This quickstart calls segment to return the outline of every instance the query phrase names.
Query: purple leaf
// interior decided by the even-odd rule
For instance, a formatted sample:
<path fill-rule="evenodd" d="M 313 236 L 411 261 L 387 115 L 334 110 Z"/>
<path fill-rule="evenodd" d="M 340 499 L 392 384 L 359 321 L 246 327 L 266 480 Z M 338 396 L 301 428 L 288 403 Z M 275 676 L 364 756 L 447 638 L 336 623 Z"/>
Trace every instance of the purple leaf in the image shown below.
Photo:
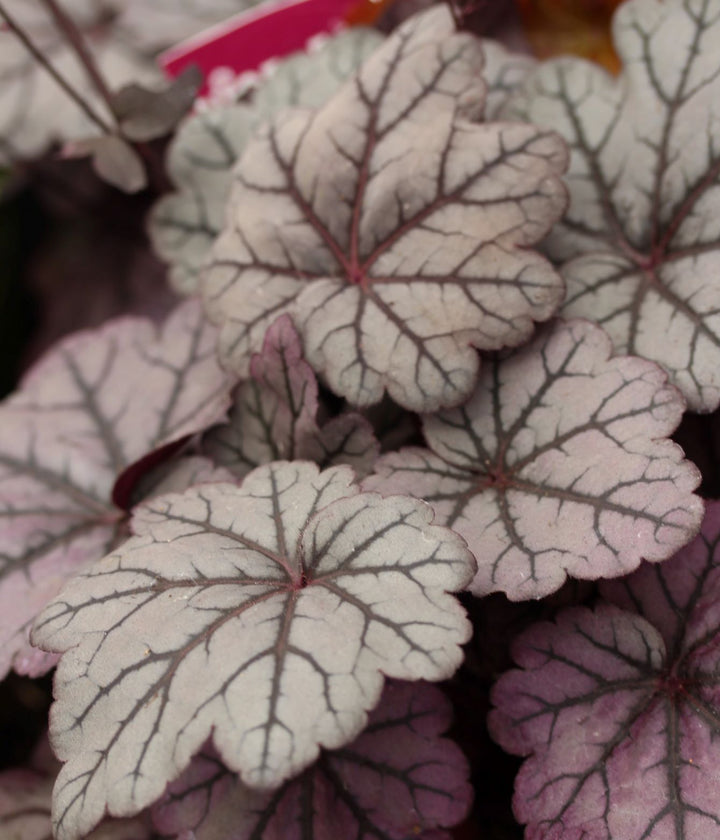
<path fill-rule="evenodd" d="M 592 63 L 568 58 L 542 64 L 505 113 L 561 132 L 573 149 L 568 180 L 572 201 L 566 219 L 549 237 L 549 252 L 561 262 L 569 290 L 563 313 L 595 319 L 609 331 L 618 352 L 638 354 L 664 365 L 694 411 L 711 411 L 720 404 L 720 286 L 717 269 L 720 247 L 717 200 L 720 165 L 720 129 L 715 118 L 720 90 L 720 3 L 716 0 L 696 3 L 689 0 L 631 0 L 620 7 L 614 23 L 616 49 L 626 67 L 617 81 Z"/>
<path fill-rule="evenodd" d="M 250 367 L 252 379 L 238 388 L 230 422 L 211 431 L 205 438 L 204 447 L 216 462 L 227 467 L 238 477 L 242 477 L 255 467 L 277 459 L 312 459 L 322 466 L 346 463 L 359 475 L 365 475 L 372 467 L 379 453 L 379 444 L 368 421 L 356 412 L 349 412 L 331 419 L 321 427 L 317 423 L 318 405 L 318 385 L 312 369 L 304 360 L 299 337 L 288 315 L 283 315 L 271 326 L 264 339 L 262 352 L 253 356 Z"/>
<path fill-rule="evenodd" d="M 463 535 L 478 561 L 478 573 L 470 588 L 478 596 L 500 589 L 513 600 L 542 597 L 559 588 L 568 575 L 588 579 L 618 576 L 636 568 L 641 559 L 664 560 L 696 534 L 702 517 L 702 501 L 692 492 L 700 482 L 699 472 L 667 437 L 680 421 L 685 401 L 656 364 L 633 357 L 611 357 L 611 345 L 603 330 L 584 321 L 553 322 L 532 343 L 504 358 L 488 362 L 473 397 L 462 407 L 424 418 L 424 431 L 430 450 L 409 448 L 382 457 L 365 483 L 367 489 L 415 494 L 432 504 L 440 521 Z"/>
<path fill-rule="evenodd" d="M 475 566 L 462 540 L 449 529 L 430 525 L 430 507 L 406 496 L 389 499 L 359 492 L 349 467 L 334 467 L 321 473 L 313 463 L 278 462 L 251 472 L 241 485 L 213 484 L 158 498 L 138 508 L 133 523 L 136 536 L 70 582 L 36 620 L 32 640 L 44 649 L 64 653 L 56 674 L 52 727 L 53 747 L 64 764 L 54 793 L 54 820 L 57 840 L 77 840 L 94 826 L 106 809 L 115 816 L 132 816 L 159 798 L 167 783 L 177 777 L 211 734 L 223 761 L 253 787 L 275 788 L 316 760 L 320 747 L 338 748 L 357 737 L 379 699 L 385 677 L 434 680 L 449 678 L 463 659 L 459 646 L 469 638 L 470 625 L 452 593 L 468 585 Z"/>
<path fill-rule="evenodd" d="M 700 536 L 671 560 L 658 566 L 645 564 L 626 580 L 602 583 L 602 593 L 613 602 L 594 609 L 569 609 L 560 613 L 555 623 L 536 624 L 517 640 L 513 654 L 521 669 L 504 674 L 494 688 L 490 727 L 495 738 L 511 753 L 529 756 L 518 774 L 514 804 L 517 818 L 528 825 L 528 837 L 558 840 L 583 837 L 589 840 L 679 840 L 720 838 L 720 801 L 717 795 L 720 695 L 718 691 L 718 653 L 720 641 L 720 502 L 711 502 Z"/>
<path fill-rule="evenodd" d="M 221 418 L 227 406 L 230 383 L 218 366 L 213 351 L 215 332 L 204 320 L 199 306 L 193 302 L 179 307 L 160 330 L 144 319 L 126 318 L 111 322 L 100 330 L 81 332 L 63 341 L 28 374 L 18 392 L 0 405 L 0 675 L 4 676 L 17 657 L 22 670 L 37 674 L 38 663 L 27 642 L 27 628 L 39 610 L 57 594 L 64 581 L 89 561 L 103 557 L 123 530 L 125 513 L 110 501 L 117 476 L 147 452 L 200 430 Z"/>
<path fill-rule="evenodd" d="M 456 33 L 447 7 L 438 7 L 408 21 L 369 58 L 355 76 L 321 109 L 288 111 L 250 140 L 236 168 L 224 231 L 216 241 L 202 284 L 207 313 L 222 326 L 220 351 L 226 364 L 244 376 L 269 324 L 281 313 L 290 313 L 303 339 L 305 357 L 335 393 L 362 407 L 378 402 L 385 390 L 403 407 L 425 412 L 462 401 L 473 389 L 479 362 L 475 348 L 490 349 L 522 343 L 531 332 L 533 321 L 550 318 L 561 301 L 563 284 L 547 262 L 529 248 L 547 232 L 565 207 L 565 192 L 559 177 L 565 166 L 565 147 L 555 134 L 518 123 L 476 124 L 485 102 L 481 43 L 470 35 Z"/>
<path fill-rule="evenodd" d="M 152 809 L 156 826 L 165 836 L 192 830 L 196 840 L 301 840 L 328 840 L 351 837 L 355 840 L 403 840 L 409 836 L 429 840 L 432 828 L 453 826 L 464 818 L 471 800 L 467 763 L 457 745 L 441 736 L 450 724 L 450 705 L 441 693 L 429 684 L 387 683 L 379 705 L 369 716 L 367 728 L 354 742 L 336 751 L 323 751 L 315 765 L 274 792 L 260 792 L 244 786 L 237 776 L 226 769 L 212 748 L 207 746 L 178 780 L 171 784 L 162 801 Z"/>

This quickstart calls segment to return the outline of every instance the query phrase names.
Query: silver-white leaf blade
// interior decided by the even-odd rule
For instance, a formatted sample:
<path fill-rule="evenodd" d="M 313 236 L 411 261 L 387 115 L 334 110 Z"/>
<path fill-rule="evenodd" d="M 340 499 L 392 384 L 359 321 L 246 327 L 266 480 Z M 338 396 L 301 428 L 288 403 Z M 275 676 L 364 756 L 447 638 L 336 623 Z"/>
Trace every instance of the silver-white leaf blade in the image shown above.
<path fill-rule="evenodd" d="M 254 137 L 237 166 L 225 230 L 217 240 L 202 286 L 209 317 L 222 324 L 220 351 L 225 362 L 243 376 L 270 322 L 289 311 L 302 334 L 306 358 L 336 392 L 358 406 L 377 403 L 385 390 L 404 407 L 427 412 L 463 400 L 472 389 L 479 365 L 474 347 L 493 349 L 524 341 L 534 321 L 548 318 L 560 303 L 563 284 L 545 260 L 529 249 L 549 228 L 564 208 L 565 194 L 558 176 L 565 166 L 564 145 L 554 134 L 518 124 L 477 125 L 467 120 L 479 117 L 485 100 L 480 41 L 455 33 L 447 10 L 437 8 L 410 21 L 383 44 L 330 102 L 316 112 L 300 111 L 285 115 Z"/>
<path fill-rule="evenodd" d="M 225 763 L 253 787 L 275 787 L 313 762 L 321 746 L 334 749 L 351 740 L 364 728 L 368 711 L 378 702 L 385 675 L 406 679 L 444 679 L 458 667 L 470 629 L 462 608 L 449 593 L 463 588 L 473 576 L 474 563 L 462 540 L 447 529 L 432 525 L 430 507 L 404 496 L 387 501 L 374 494 L 360 494 L 347 467 L 325 470 L 304 462 L 278 462 L 250 473 L 241 486 L 215 484 L 160 498 L 139 509 L 134 521 L 135 537 L 70 583 L 35 622 L 34 642 L 47 649 L 65 652 L 58 667 L 52 727 L 53 745 L 64 764 L 55 790 L 54 817 L 58 840 L 82 837 L 104 814 L 131 816 L 158 798 L 167 782 L 178 776 L 210 734 Z"/>
<path fill-rule="evenodd" d="M 720 404 L 720 285 L 717 280 L 720 249 L 719 209 L 720 141 L 718 102 L 720 98 L 720 2 L 632 0 L 619 9 L 614 22 L 615 45 L 625 67 L 617 81 L 591 63 L 563 58 L 540 67 L 506 109 L 507 114 L 557 129 L 569 143 L 572 152 L 568 181 L 572 201 L 567 215 L 548 240 L 548 251 L 560 262 L 569 288 L 564 310 L 567 315 L 589 317 L 604 325 L 619 352 L 638 354 L 663 364 L 693 410 L 712 411 Z"/>
<path fill-rule="evenodd" d="M 586 321 L 573 321 L 545 327 L 530 345 L 486 365 L 476 391 L 465 406 L 425 418 L 424 431 L 430 449 L 409 449 L 383 456 L 363 486 L 384 492 L 411 492 L 432 504 L 440 520 L 465 537 L 478 562 L 478 574 L 469 589 L 480 596 L 499 589 L 515 600 L 542 597 L 558 589 L 569 575 L 586 579 L 620 576 L 634 569 L 642 559 L 663 561 L 696 535 L 704 511 L 701 499 L 693 494 L 701 479 L 696 468 L 683 458 L 682 450 L 667 438 L 680 421 L 685 402 L 657 364 L 633 357 L 612 357 L 610 341 L 602 330 Z"/>

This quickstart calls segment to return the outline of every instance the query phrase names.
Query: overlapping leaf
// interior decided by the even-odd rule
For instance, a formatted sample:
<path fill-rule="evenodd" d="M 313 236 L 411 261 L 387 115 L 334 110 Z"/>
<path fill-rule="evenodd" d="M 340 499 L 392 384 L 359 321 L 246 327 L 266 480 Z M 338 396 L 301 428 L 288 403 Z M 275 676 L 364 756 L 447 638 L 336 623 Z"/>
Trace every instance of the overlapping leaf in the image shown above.
<path fill-rule="evenodd" d="M 473 389 L 478 367 L 477 347 L 488 349 L 522 342 L 532 329 L 532 321 L 548 318 L 560 302 L 563 285 L 547 263 L 528 248 L 546 233 L 565 206 L 564 190 L 558 176 L 565 164 L 565 147 L 553 133 L 518 124 L 473 124 L 485 105 L 481 43 L 468 35 L 455 33 L 447 7 L 438 7 L 408 21 L 375 52 L 352 79 L 320 110 L 287 113 L 252 139 L 236 167 L 226 228 L 216 242 L 202 286 L 208 315 L 223 325 L 220 348 L 225 362 L 244 376 L 268 326 L 280 313 L 289 312 L 302 335 L 305 357 L 335 392 L 358 406 L 377 403 L 385 390 L 404 407 L 425 411 L 461 401 Z"/>
<path fill-rule="evenodd" d="M 337 748 L 353 740 L 365 726 L 368 712 L 379 700 L 384 677 L 437 680 L 449 677 L 459 665 L 470 628 L 461 606 L 448 592 L 460 590 L 471 580 L 475 564 L 461 539 L 447 529 L 431 525 L 431 508 L 406 496 L 391 499 L 360 493 L 347 466 L 322 471 L 308 462 L 275 462 L 248 475 L 242 485 L 214 484 L 159 498 L 137 509 L 133 524 L 136 536 L 71 582 L 35 621 L 33 641 L 43 648 L 64 653 L 57 670 L 52 725 L 53 747 L 64 764 L 54 793 L 54 823 L 58 840 L 75 840 L 91 829 L 104 813 L 129 817 L 159 798 L 166 784 L 180 774 L 211 734 L 224 763 L 254 788 L 276 787 L 315 761 L 321 747 Z"/>
<path fill-rule="evenodd" d="M 403 840 L 408 837 L 426 838 L 429 830 L 451 826 L 463 819 L 471 800 L 467 763 L 456 745 L 441 735 L 449 726 L 450 706 L 441 693 L 429 684 L 387 683 L 378 707 L 370 714 L 366 729 L 352 744 L 331 752 L 323 752 L 315 765 L 274 792 L 260 792 L 245 786 L 227 770 L 211 748 L 203 751 L 153 810 L 155 824 L 164 836 L 191 830 L 197 840 L 220 837 L 229 840 L 305 840 L 336 837 L 360 840 Z"/>
<path fill-rule="evenodd" d="M 712 502 L 700 536 L 673 559 L 658 566 L 644 565 L 627 580 L 603 583 L 603 593 L 613 604 L 562 611 L 555 622 L 536 625 L 516 641 L 514 656 L 521 669 L 507 672 L 495 686 L 490 724 L 495 737 L 510 752 L 529 756 L 517 778 L 514 805 L 518 819 L 527 824 L 530 837 L 558 839 L 584 837 L 594 840 L 687 840 L 693 838 L 716 840 L 720 837 L 720 806 L 716 790 L 720 766 L 720 701 L 718 657 L 720 634 L 720 504 Z"/>
<path fill-rule="evenodd" d="M 425 418 L 424 431 L 430 450 L 409 448 L 382 457 L 365 487 L 386 492 L 408 492 L 425 499 L 435 508 L 439 519 L 465 537 L 478 562 L 478 573 L 470 589 L 479 596 L 498 589 L 514 600 L 540 597 L 558 589 L 568 575 L 591 579 L 621 575 L 634 569 L 641 559 L 664 560 L 695 536 L 702 516 L 702 501 L 692 493 L 701 480 L 698 471 L 667 437 L 679 423 L 685 405 L 678 391 L 667 383 L 665 374 L 656 364 L 633 357 L 611 357 L 611 344 L 601 329 L 584 321 L 556 322 L 522 350 L 487 364 L 474 394 L 465 406 Z"/>
<path fill-rule="evenodd" d="M 215 331 L 205 322 L 200 307 L 193 301 L 176 310 L 160 331 L 144 319 L 126 318 L 111 322 L 99 330 L 80 333 L 61 342 L 25 379 L 20 390 L 0 406 L 0 673 L 3 677 L 16 659 L 32 656 L 27 644 L 27 628 L 39 610 L 58 592 L 63 582 L 89 561 L 104 556 L 123 528 L 124 512 L 112 503 L 113 485 L 121 472 L 154 449 L 201 430 L 222 417 L 228 405 L 230 384 L 214 357 Z"/>
<path fill-rule="evenodd" d="M 43 152 L 52 141 L 75 140 L 92 133 L 97 134 L 98 128 L 37 61 L 11 31 L 4 25 L 0 29 L 0 165 L 19 157 L 30 157 Z M 159 74 L 153 63 L 144 58 L 121 39 L 113 26 L 104 21 L 107 11 L 103 4 L 81 0 L 67 0 L 61 5 L 81 30 L 108 85 L 114 90 L 129 82 L 150 83 L 159 80 Z M 23 29 L 39 50 L 65 80 L 87 101 L 94 112 L 110 124 L 111 116 L 96 91 L 90 87 L 85 72 L 43 3 L 29 3 L 25 0 L 4 0 L 3 7 Z M 5 23 L 0 13 L 0 23 Z"/>
<path fill-rule="evenodd" d="M 252 379 L 238 388 L 229 423 L 215 428 L 205 436 L 203 448 L 218 463 L 228 468 L 239 477 L 243 477 L 255 467 L 279 459 L 308 459 L 324 466 L 344 463 L 350 465 L 359 476 L 369 472 L 379 454 L 379 444 L 368 421 L 356 412 L 347 412 L 330 419 L 321 428 L 318 423 L 318 385 L 313 371 L 303 358 L 299 338 L 289 316 L 281 316 L 267 332 L 261 353 L 254 357 L 251 364 Z"/>
<path fill-rule="evenodd" d="M 573 149 L 568 180 L 572 201 L 567 217 L 548 240 L 551 253 L 564 263 L 563 274 L 569 286 L 564 313 L 594 318 L 609 331 L 618 350 L 654 359 L 665 367 L 694 410 L 711 411 L 720 404 L 720 290 L 718 267 L 720 256 L 719 210 L 720 132 L 717 107 L 720 100 L 720 0 L 632 0 L 621 7 L 615 18 L 615 43 L 626 67 L 617 82 L 592 64 L 567 58 L 547 63 L 531 77 L 508 111 L 510 116 L 523 116 L 535 124 L 551 126 L 562 133 Z"/>
<path fill-rule="evenodd" d="M 211 107 L 196 114 L 185 121 L 170 147 L 167 166 L 178 191 L 161 199 L 156 205 L 150 219 L 149 230 L 155 249 L 171 266 L 171 280 L 178 291 L 185 294 L 197 291 L 198 274 L 207 259 L 212 242 L 222 228 L 227 200 L 232 182 L 231 171 L 253 131 L 264 121 L 290 106 L 315 106 L 324 103 L 382 39 L 380 35 L 368 29 L 352 29 L 327 39 L 320 48 L 310 53 L 297 54 L 279 62 L 267 80 L 259 85 L 252 104 L 233 104 Z"/>
<path fill-rule="evenodd" d="M 24 768 L 0 771 L 0 835 L 6 840 L 51 840 L 51 794 L 54 776 Z M 128 820 L 107 820 L 88 836 L 84 840 L 150 840 L 153 834 L 149 819 L 143 818 Z"/>

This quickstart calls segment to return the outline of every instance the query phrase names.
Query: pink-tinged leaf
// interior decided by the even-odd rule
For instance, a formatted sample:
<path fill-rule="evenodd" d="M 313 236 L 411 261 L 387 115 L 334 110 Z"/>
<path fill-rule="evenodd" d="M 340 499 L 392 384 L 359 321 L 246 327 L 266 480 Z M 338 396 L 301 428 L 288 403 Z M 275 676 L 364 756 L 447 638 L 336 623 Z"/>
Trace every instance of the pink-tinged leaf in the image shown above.
<path fill-rule="evenodd" d="M 565 207 L 565 192 L 559 176 L 566 164 L 565 146 L 555 134 L 522 124 L 477 124 L 485 99 L 481 43 L 470 35 L 456 33 L 447 7 L 442 6 L 410 20 L 388 39 L 326 105 L 315 111 L 293 110 L 262 129 L 248 144 L 235 170 L 225 229 L 216 242 L 202 284 L 206 310 L 222 327 L 220 351 L 225 363 L 244 376 L 269 324 L 280 314 L 289 312 L 302 336 L 305 357 L 334 392 L 363 407 L 378 402 L 386 390 L 402 406 L 423 412 L 458 403 L 472 391 L 480 362 L 474 348 L 488 349 L 521 343 L 530 334 L 534 320 L 548 319 L 560 303 L 564 285 L 549 264 L 529 248 L 546 234 Z"/>
<path fill-rule="evenodd" d="M 351 837 L 355 840 L 403 840 L 408 837 L 430 840 L 432 829 L 454 826 L 464 818 L 473 796 L 467 780 L 469 769 L 459 747 L 441 735 L 450 724 L 450 705 L 439 691 L 428 684 L 387 683 L 378 707 L 369 716 L 367 727 L 353 743 L 334 751 L 323 751 L 315 765 L 274 792 L 261 792 L 247 787 L 227 769 L 211 747 L 205 748 L 178 780 L 172 783 L 160 803 L 153 808 L 154 823 L 161 834 L 174 836 L 184 831 L 193 831 L 196 840 L 324 840 Z"/>
<path fill-rule="evenodd" d="M 349 412 L 331 419 L 320 427 L 317 421 L 318 407 L 318 387 L 314 372 L 304 359 L 299 337 L 289 316 L 283 315 L 271 326 L 264 339 L 262 352 L 253 356 L 250 367 L 252 379 L 238 388 L 229 423 L 216 428 L 205 437 L 204 449 L 218 463 L 228 467 L 237 477 L 242 477 L 255 467 L 279 458 L 314 460 L 323 467 L 344 463 L 350 465 L 359 476 L 369 472 L 379 454 L 379 444 L 368 421 L 357 413 Z"/>
<path fill-rule="evenodd" d="M 216 362 L 213 350 L 216 332 L 205 321 L 196 302 L 179 307 L 160 330 L 144 319 L 126 318 L 111 322 L 100 330 L 78 333 L 62 342 L 27 374 L 20 390 L 0 405 L 0 675 L 5 675 L 17 656 L 20 669 L 37 675 L 39 664 L 27 642 L 27 629 L 34 617 L 80 567 L 106 554 L 122 529 L 125 512 L 112 503 L 113 486 L 119 474 L 147 452 L 203 429 L 223 416 L 229 400 L 230 383 Z"/>
<path fill-rule="evenodd" d="M 475 565 L 461 538 L 448 529 L 431 525 L 432 509 L 415 499 L 360 493 L 348 466 L 321 471 L 307 462 L 277 462 L 248 474 L 242 485 L 210 484 L 159 498 L 138 508 L 133 521 L 136 536 L 72 580 L 35 622 L 32 641 L 44 649 L 64 653 L 57 670 L 51 733 L 57 756 L 65 762 L 54 793 L 54 821 L 57 840 L 75 840 L 91 829 L 104 813 L 130 817 L 152 803 L 189 763 L 210 735 L 224 762 L 254 788 L 276 787 L 314 762 L 321 747 L 337 748 L 351 742 L 367 724 L 367 712 L 377 704 L 385 678 L 440 680 L 451 676 L 462 660 L 461 646 L 471 630 L 461 605 L 450 594 L 468 585 Z"/>
<path fill-rule="evenodd" d="M 709 411 L 720 405 L 720 285 L 717 267 L 720 256 L 720 230 L 717 225 L 720 133 L 716 118 L 720 87 L 720 2 L 716 0 L 633 0 L 621 6 L 614 20 L 615 45 L 625 67 L 617 81 L 594 64 L 574 59 L 558 59 L 539 67 L 505 113 L 560 131 L 572 148 L 568 182 L 572 202 L 567 216 L 549 238 L 549 252 L 561 262 L 568 289 L 564 313 L 592 318 L 608 329 L 618 351 L 640 355 L 663 364 L 694 410 Z"/>
<path fill-rule="evenodd" d="M 636 568 L 641 559 L 664 560 L 692 539 L 701 525 L 703 502 L 693 493 L 701 479 L 698 471 L 668 437 L 680 422 L 685 402 L 657 364 L 633 357 L 611 357 L 611 342 L 602 330 L 586 321 L 556 322 L 541 331 L 532 343 L 508 356 L 487 362 L 473 397 L 462 407 L 424 418 L 424 431 L 430 450 L 411 448 L 383 456 L 364 485 L 368 489 L 411 493 L 431 503 L 440 521 L 463 535 L 478 561 L 478 573 L 470 588 L 477 596 L 500 590 L 513 600 L 542 597 L 558 589 L 568 576 L 587 579 L 620 576 Z"/>
<path fill-rule="evenodd" d="M 658 566 L 646 564 L 624 581 L 604 582 L 601 592 L 615 603 L 599 605 L 595 610 L 572 609 L 561 612 L 554 623 L 537 624 L 517 640 L 513 654 L 521 670 L 508 671 L 494 687 L 490 727 L 495 738 L 511 753 L 529 756 L 517 777 L 514 805 L 517 818 L 528 825 L 528 837 L 558 840 L 583 837 L 589 840 L 679 840 L 720 838 L 720 800 L 718 796 L 720 709 L 718 657 L 720 641 L 720 502 L 711 502 L 700 536 L 672 559 Z"/>
<path fill-rule="evenodd" d="M 38 772 L 32 769 L 12 769 L 0 772 L 0 836 L 5 840 L 52 840 L 51 817 L 51 797 L 54 775 Z M 153 835 L 149 818 L 144 816 L 133 820 L 106 820 L 83 840 L 149 840 Z"/>

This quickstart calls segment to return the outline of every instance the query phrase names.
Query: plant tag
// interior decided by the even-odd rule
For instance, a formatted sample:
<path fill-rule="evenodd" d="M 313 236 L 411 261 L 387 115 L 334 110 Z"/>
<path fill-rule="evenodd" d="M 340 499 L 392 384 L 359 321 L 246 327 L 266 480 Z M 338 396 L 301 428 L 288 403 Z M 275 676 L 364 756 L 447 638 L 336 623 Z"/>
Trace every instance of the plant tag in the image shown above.
<path fill-rule="evenodd" d="M 159 59 L 161 66 L 170 76 L 175 77 L 190 65 L 195 64 L 201 69 L 205 82 L 200 94 L 204 96 L 228 80 L 257 70 L 266 62 L 305 48 L 309 40 L 315 36 L 333 32 L 340 27 L 357 12 L 357 7 L 367 5 L 356 0 L 276 0 L 239 14 L 184 41 L 163 53 Z"/>

